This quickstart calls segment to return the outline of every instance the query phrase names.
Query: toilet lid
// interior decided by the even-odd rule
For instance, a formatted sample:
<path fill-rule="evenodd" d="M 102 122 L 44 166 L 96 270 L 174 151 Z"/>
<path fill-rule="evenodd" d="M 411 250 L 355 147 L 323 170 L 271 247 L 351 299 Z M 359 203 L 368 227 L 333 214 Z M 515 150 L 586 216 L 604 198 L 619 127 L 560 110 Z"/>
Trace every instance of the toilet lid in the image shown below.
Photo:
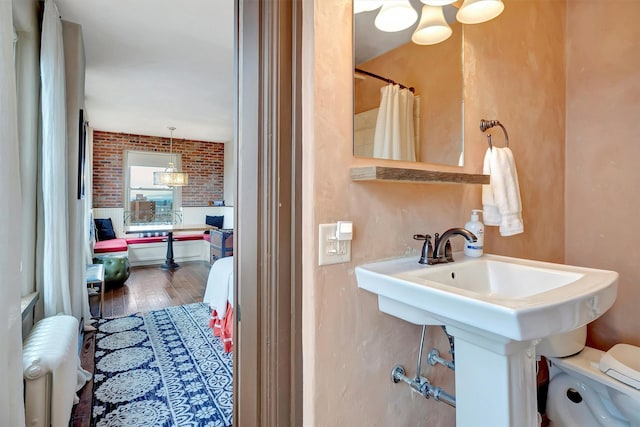
<path fill-rule="evenodd" d="M 608 352 L 604 353 L 599 363 L 599 367 L 602 372 L 636 389 L 640 389 L 640 347 L 636 347 L 628 344 L 615 344 Z"/>

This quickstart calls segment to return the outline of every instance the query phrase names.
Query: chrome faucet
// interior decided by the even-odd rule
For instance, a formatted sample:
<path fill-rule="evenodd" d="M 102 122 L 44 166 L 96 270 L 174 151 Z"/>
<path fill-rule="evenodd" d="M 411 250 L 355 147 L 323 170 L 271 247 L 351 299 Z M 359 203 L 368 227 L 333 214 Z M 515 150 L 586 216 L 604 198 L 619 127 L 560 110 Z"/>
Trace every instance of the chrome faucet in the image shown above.
<path fill-rule="evenodd" d="M 451 248 L 450 239 L 453 235 L 460 235 L 470 242 L 477 242 L 477 237 L 471 232 L 464 228 L 452 228 L 447 230 L 441 235 L 435 232 L 433 247 L 431 245 L 431 235 L 421 235 L 417 234 L 412 237 L 416 240 L 424 240 L 421 256 L 419 263 L 432 265 L 441 263 L 452 262 L 454 261 Z"/>

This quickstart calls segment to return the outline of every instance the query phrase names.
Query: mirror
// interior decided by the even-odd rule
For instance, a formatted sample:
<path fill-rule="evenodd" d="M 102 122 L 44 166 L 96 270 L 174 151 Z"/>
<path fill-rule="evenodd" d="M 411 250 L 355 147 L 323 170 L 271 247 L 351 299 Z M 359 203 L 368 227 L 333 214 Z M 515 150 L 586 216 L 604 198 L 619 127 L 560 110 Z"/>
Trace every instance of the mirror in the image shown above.
<path fill-rule="evenodd" d="M 379 31 L 373 23 L 379 9 L 354 14 L 354 157 L 393 158 L 381 152 L 378 145 L 374 152 L 374 138 L 381 99 L 381 89 L 389 83 L 356 71 L 363 70 L 415 89 L 413 104 L 415 109 L 413 114 L 416 161 L 438 164 L 463 166 L 464 157 L 463 128 L 463 57 L 462 53 L 463 27 L 455 18 L 457 9 L 452 6 L 443 6 L 445 17 L 454 32 L 446 41 L 432 45 L 417 45 L 410 40 L 418 22 L 405 30 L 393 33 Z M 421 12 L 422 3 L 418 0 L 410 0 L 416 11 Z"/>

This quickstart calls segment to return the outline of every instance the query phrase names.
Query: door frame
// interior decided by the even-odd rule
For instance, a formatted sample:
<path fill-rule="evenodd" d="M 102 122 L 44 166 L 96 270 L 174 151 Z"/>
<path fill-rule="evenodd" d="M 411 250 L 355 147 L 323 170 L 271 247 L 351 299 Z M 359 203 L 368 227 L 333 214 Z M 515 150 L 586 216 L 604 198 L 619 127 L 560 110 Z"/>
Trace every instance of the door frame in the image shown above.
<path fill-rule="evenodd" d="M 234 339 L 234 426 L 302 426 L 302 326 L 301 193 L 301 92 L 302 0 L 277 1 L 261 0 L 236 0 L 236 91 L 235 154 L 236 190 L 234 268 L 236 281 Z"/>

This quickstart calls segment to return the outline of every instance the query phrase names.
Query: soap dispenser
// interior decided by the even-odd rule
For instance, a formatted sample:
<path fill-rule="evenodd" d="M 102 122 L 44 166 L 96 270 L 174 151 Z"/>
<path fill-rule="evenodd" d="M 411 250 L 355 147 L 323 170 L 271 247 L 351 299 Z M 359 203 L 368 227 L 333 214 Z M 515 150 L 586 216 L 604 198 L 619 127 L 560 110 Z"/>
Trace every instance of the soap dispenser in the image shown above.
<path fill-rule="evenodd" d="M 471 232 L 476 236 L 477 240 L 476 242 L 470 242 L 465 240 L 464 250 L 465 256 L 476 257 L 480 257 L 483 253 L 484 227 L 483 223 L 479 219 L 479 214 L 483 210 L 473 209 L 470 221 L 465 224 L 465 228 Z"/>

